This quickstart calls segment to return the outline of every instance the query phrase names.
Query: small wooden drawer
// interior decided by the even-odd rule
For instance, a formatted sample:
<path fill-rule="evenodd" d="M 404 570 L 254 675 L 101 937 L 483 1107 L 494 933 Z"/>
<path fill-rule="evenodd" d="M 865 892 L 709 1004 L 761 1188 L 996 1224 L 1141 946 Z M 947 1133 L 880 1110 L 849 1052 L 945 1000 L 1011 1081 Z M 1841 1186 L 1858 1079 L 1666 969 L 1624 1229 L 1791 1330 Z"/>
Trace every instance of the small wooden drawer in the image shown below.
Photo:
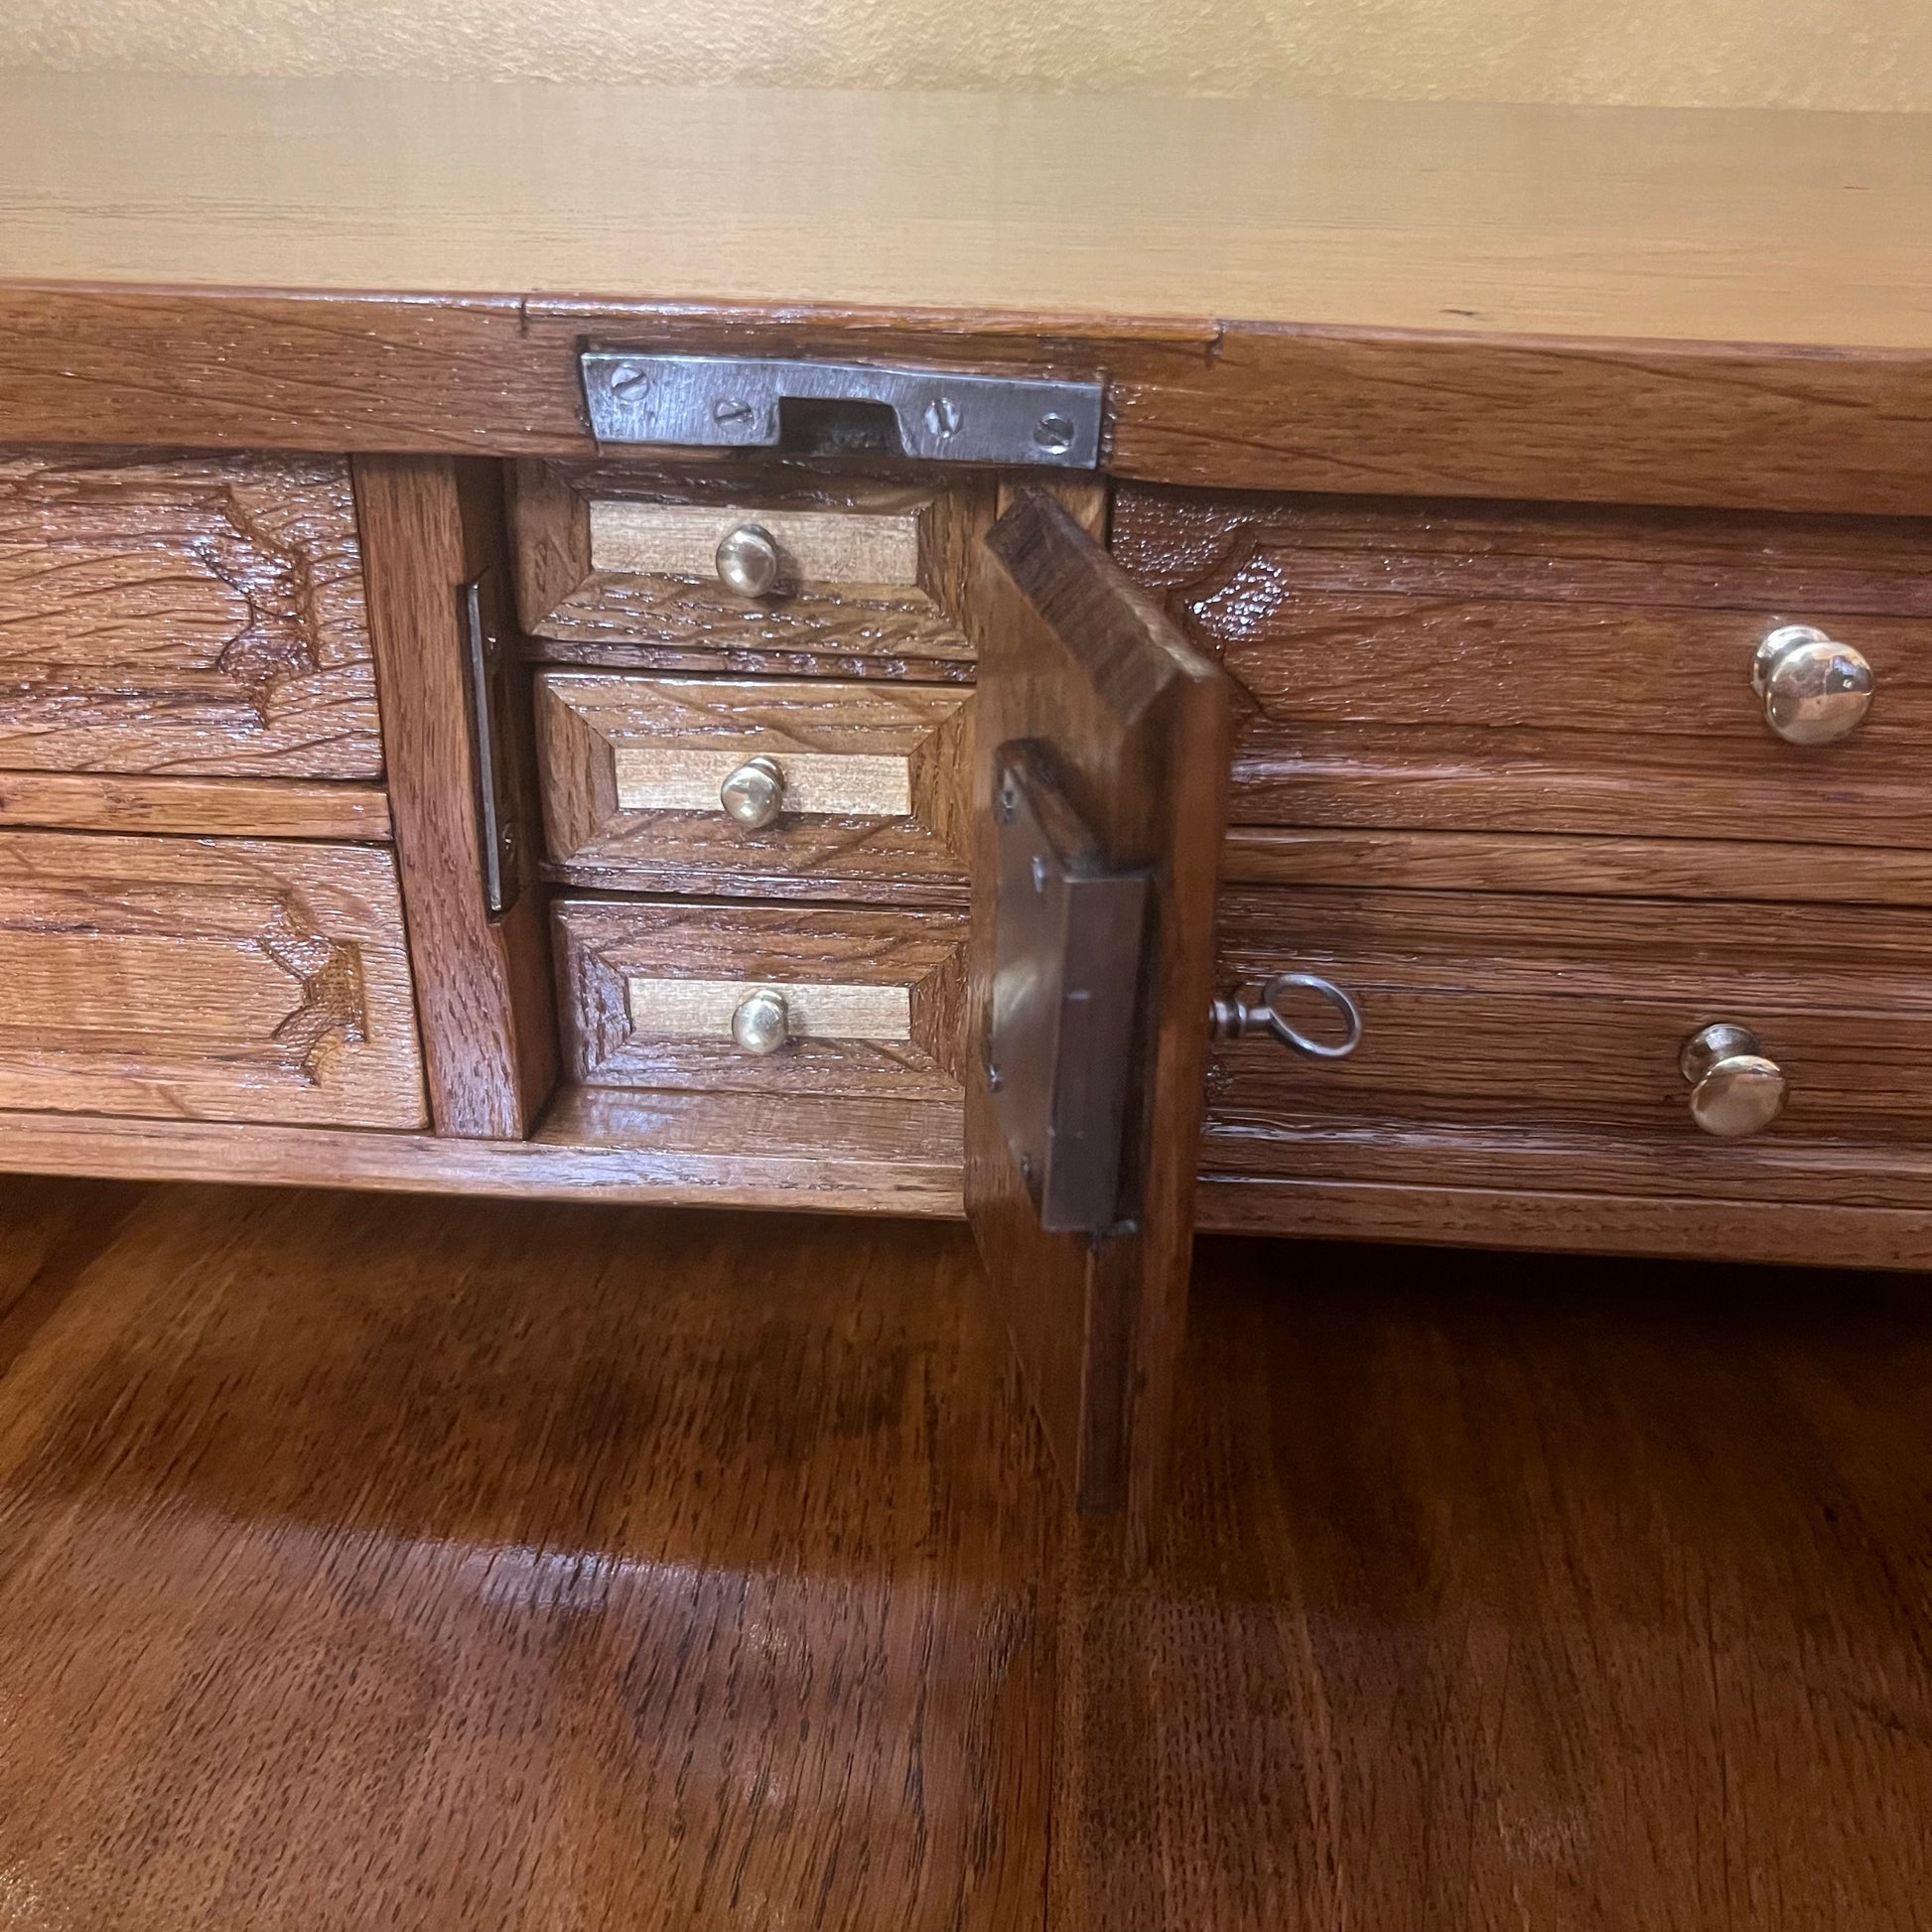
<path fill-rule="evenodd" d="M 622 466 L 524 462 L 514 468 L 512 499 L 518 592 L 522 624 L 552 659 L 666 669 L 831 671 L 852 676 L 968 676 L 974 653 L 955 621 L 972 547 L 994 518 L 995 484 L 986 478 L 915 489 L 892 482 L 836 481 L 797 467 L 733 465 L 728 474 Z M 751 532 L 754 558 L 762 544 L 775 578 L 762 593 L 733 587 L 721 570 L 720 545 L 739 532 Z"/>
<path fill-rule="evenodd" d="M 1332 889 L 1223 894 L 1219 969 L 1224 991 L 1290 970 L 1326 976 L 1359 1002 L 1364 1035 L 1351 1058 L 1322 1063 L 1296 1056 L 1265 1035 L 1218 1047 L 1209 1078 L 1208 1172 L 1514 1188 L 1794 1199 L 1859 1197 L 1932 1206 L 1932 909 Z M 1747 1139 L 1715 1139 L 1698 1127 L 1680 1054 L 1695 1035 L 1720 1022 L 1748 1030 L 1787 1081 L 1783 1111 Z M 1324 1015 L 1314 1003 L 1292 1016 L 1319 1037 Z"/>
<path fill-rule="evenodd" d="M 1234 806 L 1236 823 L 1772 839 L 1870 845 L 1932 845 L 1932 793 L 1922 781 L 1923 749 L 1932 736 L 1932 522 L 1243 495 L 1128 487 L 1116 499 L 1115 556 L 1220 656 L 1252 702 L 1237 743 Z M 1792 744 L 1772 731 L 1751 674 L 1760 641 L 1799 624 L 1820 630 L 1867 659 L 1874 688 L 1865 716 L 1835 743 Z"/>
<path fill-rule="evenodd" d="M 343 458 L 246 455 L 145 457 L 93 450 L 0 455 L 0 770 L 347 779 L 380 777 L 383 761 L 350 481 Z"/>
<path fill-rule="evenodd" d="M 707 680 L 552 670 L 538 677 L 538 742 L 550 857 L 566 877 L 583 883 L 764 897 L 829 891 L 856 897 L 909 888 L 938 897 L 962 897 L 966 869 L 961 776 L 970 743 L 970 692 L 959 687 L 775 679 Z M 759 827 L 739 822 L 725 807 L 726 782 L 757 759 L 777 816 Z"/>
<path fill-rule="evenodd" d="M 0 1107 L 191 1119 L 417 1129 L 426 1121 L 421 1060 L 395 866 L 390 854 L 361 847 L 0 832 Z"/>
<path fill-rule="evenodd" d="M 562 899 L 554 907 L 568 1067 L 580 1082 L 609 1087 L 958 1098 L 966 926 L 963 915 L 950 912 L 703 905 L 678 901 Z M 734 1019 L 757 995 L 775 995 L 785 1006 L 784 1043 L 762 1054 L 750 1053 L 734 1037 Z"/>

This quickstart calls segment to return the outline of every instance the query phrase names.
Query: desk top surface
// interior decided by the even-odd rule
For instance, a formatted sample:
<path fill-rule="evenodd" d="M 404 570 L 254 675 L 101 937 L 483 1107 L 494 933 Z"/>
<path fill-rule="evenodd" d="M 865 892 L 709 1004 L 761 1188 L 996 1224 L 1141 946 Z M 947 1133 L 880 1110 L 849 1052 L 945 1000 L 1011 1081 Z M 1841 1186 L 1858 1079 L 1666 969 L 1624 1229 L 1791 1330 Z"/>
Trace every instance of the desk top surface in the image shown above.
<path fill-rule="evenodd" d="M 0 281 L 811 305 L 881 310 L 1897 348 L 1932 347 L 1932 116 L 1085 97 L 594 89 L 551 85 L 0 75 Z"/>

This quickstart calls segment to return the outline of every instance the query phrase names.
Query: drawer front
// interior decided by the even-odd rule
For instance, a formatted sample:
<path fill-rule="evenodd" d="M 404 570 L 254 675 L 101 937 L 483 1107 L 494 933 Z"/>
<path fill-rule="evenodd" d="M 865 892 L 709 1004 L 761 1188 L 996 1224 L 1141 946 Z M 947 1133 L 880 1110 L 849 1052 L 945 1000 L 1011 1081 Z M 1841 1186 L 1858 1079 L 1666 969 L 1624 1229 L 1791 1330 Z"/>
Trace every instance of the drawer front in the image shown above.
<path fill-rule="evenodd" d="M 965 918 L 952 912 L 702 905 L 675 901 L 561 899 L 554 908 L 568 1065 L 576 1078 L 594 1086 L 841 1095 L 887 1094 L 957 1101 L 964 973 Z M 756 1053 L 735 1036 L 734 1022 L 750 1001 L 767 1029 L 773 998 L 783 1004 L 782 1043 L 754 1031 L 745 1037 L 769 1049 Z"/>
<path fill-rule="evenodd" d="M 43 452 L 0 457 L 0 770 L 338 778 L 378 778 L 383 764 L 352 496 L 344 459 L 240 455 L 142 460 L 112 453 Z"/>
<path fill-rule="evenodd" d="M 850 895 L 897 887 L 962 889 L 966 871 L 961 774 L 970 742 L 969 692 L 955 687 L 798 680 L 697 680 L 580 672 L 546 672 L 538 680 L 538 738 L 549 854 L 556 865 L 583 883 L 638 884 L 736 897 L 831 890 Z"/>
<path fill-rule="evenodd" d="M 898 483 L 833 480 L 780 466 L 733 466 L 728 476 L 644 467 L 524 462 L 514 467 L 511 498 L 522 625 L 553 659 L 691 670 L 808 670 L 858 676 L 968 676 L 974 652 L 955 621 L 974 544 L 992 521 L 996 486 L 986 478 L 910 489 Z"/>
<path fill-rule="evenodd" d="M 1883 845 L 1932 844 L 1932 801 L 1918 771 L 1932 717 L 1932 523 L 1257 497 L 1129 488 L 1117 500 L 1114 541 L 1118 558 L 1220 656 L 1253 701 L 1236 749 L 1236 823 L 1675 835 Z M 1794 744 L 1772 731 L 1751 674 L 1761 640 L 1798 624 L 1816 628 L 1867 659 L 1874 690 L 1867 713 L 1838 742 Z"/>
<path fill-rule="evenodd" d="M 197 1119 L 415 1128 L 425 1123 L 422 1070 L 395 868 L 389 853 L 359 847 L 20 833 L 0 835 L 0 1107 Z"/>
<path fill-rule="evenodd" d="M 1220 982 L 1227 989 L 1295 969 L 1329 977 L 1359 1002 L 1364 1036 L 1351 1058 L 1316 1064 L 1261 1036 L 1218 1047 L 1210 1076 L 1207 1169 L 1507 1187 L 1777 1194 L 1776 1174 L 1836 1166 L 1865 1184 L 1880 1154 L 1923 1172 L 1915 1187 L 1932 1199 L 1932 910 L 1847 906 L 1599 900 L 1564 897 L 1311 889 L 1223 896 L 1219 947 Z M 1720 1022 L 1747 1030 L 1787 1082 L 1783 1111 L 1749 1138 L 1722 1141 L 1699 1129 L 1680 1055 L 1692 1036 Z M 1318 1037 L 1324 1019 L 1313 1005 L 1300 1020 Z M 1512 1172 L 1512 1151 L 1543 1166 Z"/>

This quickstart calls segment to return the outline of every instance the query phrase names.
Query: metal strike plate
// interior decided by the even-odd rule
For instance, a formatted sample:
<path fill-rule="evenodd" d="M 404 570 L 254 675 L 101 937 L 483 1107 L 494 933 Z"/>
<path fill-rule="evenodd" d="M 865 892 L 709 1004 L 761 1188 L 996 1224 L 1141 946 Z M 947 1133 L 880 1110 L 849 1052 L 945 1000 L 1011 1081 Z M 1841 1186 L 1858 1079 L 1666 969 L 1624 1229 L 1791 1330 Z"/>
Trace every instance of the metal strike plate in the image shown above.
<path fill-rule="evenodd" d="M 1121 1158 L 1147 919 L 1149 881 L 1145 873 L 1107 871 L 1091 835 L 1067 802 L 1040 748 L 1026 743 L 1003 746 L 995 757 L 994 807 L 998 830 L 998 889 L 987 1075 L 997 1116 L 1044 1229 L 1050 1232 L 1102 1232 L 1116 1225 L 1120 1213 Z"/>
<path fill-rule="evenodd" d="M 508 716 L 509 682 L 515 672 L 514 654 L 506 641 L 509 625 L 502 584 L 492 569 L 458 587 L 465 651 L 465 668 L 476 757 L 476 786 L 485 901 L 492 917 L 500 917 L 512 908 L 522 889 L 523 855 L 504 719 Z"/>
<path fill-rule="evenodd" d="M 796 440 L 786 432 L 807 421 L 845 418 L 861 429 L 868 418 L 882 422 L 904 458 L 1092 470 L 1099 462 L 1104 384 L 1100 381 L 1027 378 L 826 361 L 586 351 L 580 361 L 593 432 L 601 444 L 780 450 Z"/>

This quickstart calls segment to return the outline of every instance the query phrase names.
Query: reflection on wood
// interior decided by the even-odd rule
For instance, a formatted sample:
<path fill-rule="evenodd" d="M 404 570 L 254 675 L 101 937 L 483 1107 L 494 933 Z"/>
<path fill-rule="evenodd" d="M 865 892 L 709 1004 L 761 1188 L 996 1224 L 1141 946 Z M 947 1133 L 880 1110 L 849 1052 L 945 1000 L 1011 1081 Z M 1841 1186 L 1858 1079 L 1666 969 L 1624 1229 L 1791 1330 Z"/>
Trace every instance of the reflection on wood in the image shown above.
<path fill-rule="evenodd" d="M 0 1402 L 0 1654 L 6 1658 L 0 1855 L 9 1922 L 115 1932 L 370 1932 L 942 1927 L 987 1932 L 1037 1926 L 1044 1880 L 1052 1564 L 1048 1475 L 999 1332 L 978 1316 L 967 1241 L 892 1222 L 844 1224 L 197 1190 L 155 1191 L 15 1356 Z M 7 1183 L 0 1224 L 46 1247 L 47 1183 Z"/>

